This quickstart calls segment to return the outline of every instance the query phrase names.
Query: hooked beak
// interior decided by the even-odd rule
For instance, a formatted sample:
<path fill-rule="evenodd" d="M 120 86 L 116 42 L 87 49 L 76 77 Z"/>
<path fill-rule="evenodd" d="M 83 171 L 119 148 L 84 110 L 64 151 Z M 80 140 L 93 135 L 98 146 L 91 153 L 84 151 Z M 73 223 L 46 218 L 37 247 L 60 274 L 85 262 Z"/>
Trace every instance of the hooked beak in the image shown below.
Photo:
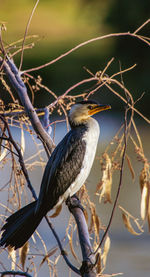
<path fill-rule="evenodd" d="M 87 113 L 92 116 L 93 115 L 99 112 L 106 110 L 111 109 L 111 106 L 107 104 L 103 105 L 99 104 L 100 105 L 94 105 L 92 109 Z"/>

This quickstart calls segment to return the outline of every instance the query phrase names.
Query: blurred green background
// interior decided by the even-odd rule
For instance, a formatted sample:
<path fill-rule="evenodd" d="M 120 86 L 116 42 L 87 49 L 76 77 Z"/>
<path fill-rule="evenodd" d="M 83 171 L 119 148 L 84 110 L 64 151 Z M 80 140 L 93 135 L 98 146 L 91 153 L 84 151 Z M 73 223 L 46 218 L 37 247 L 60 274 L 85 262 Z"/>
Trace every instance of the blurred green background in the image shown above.
<path fill-rule="evenodd" d="M 133 31 L 136 29 L 148 19 L 150 12 L 150 0 L 123 1 L 113 0 L 75 0 L 43 0 L 40 1 L 32 19 L 28 35 L 38 35 L 38 39 L 32 39 L 35 43 L 35 48 L 25 51 L 24 56 L 23 69 L 34 67 L 45 63 L 53 59 L 80 43 L 91 38 L 115 32 L 120 32 Z M 119 71 L 119 61 L 123 69 L 136 63 L 137 67 L 124 75 L 124 82 L 126 86 L 131 92 L 135 100 L 144 92 L 146 93 L 142 100 L 135 106 L 147 116 L 150 112 L 149 106 L 150 96 L 149 84 L 150 58 L 150 51 L 147 45 L 135 38 L 123 37 L 117 38 L 117 37 L 98 41 L 83 47 L 75 52 L 54 64 L 39 71 L 34 72 L 34 76 L 41 75 L 45 84 L 58 95 L 61 94 L 72 85 L 81 80 L 89 76 L 82 67 L 85 66 L 90 69 L 93 73 L 104 68 L 108 61 L 115 56 L 115 60 L 107 72 L 109 74 Z M 7 31 L 3 33 L 3 39 L 7 45 L 22 38 L 24 34 L 25 28 L 33 7 L 36 1 L 30 0 L 0 0 L 0 21 L 6 23 Z M 122 108 L 122 103 L 107 90 L 109 89 L 104 89 L 96 93 L 95 97 L 101 102 L 110 102 L 116 111 Z M 36 105 L 40 106 L 44 106 L 54 100 L 49 95 L 41 92 L 36 94 Z M 150 23 L 140 33 L 147 36 L 150 36 Z M 20 57 L 19 53 L 15 58 L 15 62 L 19 65 Z"/>

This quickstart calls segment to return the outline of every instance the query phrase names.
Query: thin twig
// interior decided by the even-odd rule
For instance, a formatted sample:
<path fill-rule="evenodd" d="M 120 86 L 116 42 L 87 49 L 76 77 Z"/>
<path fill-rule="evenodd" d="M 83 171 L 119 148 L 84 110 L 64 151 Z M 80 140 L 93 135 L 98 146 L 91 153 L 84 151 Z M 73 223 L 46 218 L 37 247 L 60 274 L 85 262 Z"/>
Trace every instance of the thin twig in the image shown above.
<path fill-rule="evenodd" d="M 2 35 L 2 31 L 0 27 L 0 41 L 1 51 L 4 57 L 6 56 L 6 52 L 3 44 Z"/>
<path fill-rule="evenodd" d="M 55 101 L 51 104 L 47 106 L 49 108 L 54 107 L 58 102 L 59 101 L 64 98 L 65 98 L 68 93 L 73 90 L 77 87 L 79 87 L 79 86 L 89 82 L 97 80 L 95 77 L 90 78 L 86 79 L 85 79 L 81 81 L 80 81 L 77 83 L 73 85 L 68 89 L 66 90 L 64 94 L 58 97 L 56 101 Z"/>
<path fill-rule="evenodd" d="M 25 41 L 29 27 L 34 13 L 37 6 L 39 2 L 39 0 L 37 0 L 34 6 L 28 21 L 27 24 L 25 31 L 25 32 L 22 44 L 22 49 L 20 62 L 19 71 L 21 71 L 21 66 L 22 68 L 23 61 L 24 47 Z"/>
<path fill-rule="evenodd" d="M 129 107 L 132 109 L 141 117 L 149 124 L 150 124 L 150 120 L 139 111 L 134 107 L 130 104 L 129 103 Z M 111 87 L 107 83 L 105 84 L 109 89 L 111 91 L 116 95 L 125 103 L 127 103 L 127 100 L 118 93 Z M 117 80 L 113 79 L 112 78 L 112 82 L 119 84 L 119 82 Z M 124 87 L 120 84 L 119 86 L 123 88 L 124 90 Z"/>
<path fill-rule="evenodd" d="M 37 199 L 36 193 L 35 192 L 30 181 L 30 179 L 24 163 L 23 157 L 19 148 L 17 144 L 14 140 L 11 134 L 10 129 L 7 122 L 2 115 L 1 117 L 0 115 L 0 118 L 4 123 L 7 129 L 9 137 L 9 140 L 14 147 L 17 152 L 19 158 L 19 162 L 23 173 L 26 180 L 29 188 L 32 193 L 33 198 L 36 199 Z"/>
<path fill-rule="evenodd" d="M 61 252 L 61 254 L 63 257 L 68 266 L 75 272 L 79 275 L 81 275 L 79 270 L 71 264 L 63 248 L 60 240 L 52 224 L 49 220 L 48 216 L 45 216 L 45 218 L 52 232 L 56 239 Z"/>
<path fill-rule="evenodd" d="M 1 136 L 0 135 L 0 139 L 4 140 L 9 141 L 11 142 L 10 138 L 5 137 Z M 10 148 L 1 144 L 2 147 L 10 151 Z M 13 151 L 11 150 L 12 153 L 18 157 L 19 157 L 19 155 Z"/>
<path fill-rule="evenodd" d="M 120 33 L 113 33 L 101 36 L 94 38 L 91 39 L 83 42 L 79 44 L 73 48 L 69 50 L 63 54 L 62 54 L 56 58 L 51 61 L 44 64 L 40 66 L 38 66 L 34 68 L 28 69 L 23 71 L 23 73 L 28 72 L 39 70 L 48 66 L 60 60 L 66 56 L 77 50 L 82 47 L 86 45 L 97 41 L 114 37 L 126 36 L 135 37 L 142 41 L 148 45 L 150 45 L 150 43 L 146 40 L 144 39 L 140 36 L 135 33 L 138 31 L 136 31 L 132 33 L 128 32 Z M 142 24 L 144 25 L 141 26 L 144 26 L 149 23 L 149 20 Z M 141 29 L 140 26 L 139 28 Z"/>
<path fill-rule="evenodd" d="M 134 31 L 134 34 L 138 34 L 136 33 L 139 32 L 142 28 L 143 30 L 143 26 L 144 28 L 149 22 L 150 24 L 150 19 L 148 19 L 148 20 L 144 22 L 141 26 Z"/>
<path fill-rule="evenodd" d="M 5 116 L 5 118 L 8 117 L 19 117 L 19 116 L 27 114 L 25 110 L 22 109 L 22 106 L 19 110 L 19 108 L 17 108 L 13 110 L 6 110 L 6 112 L 2 110 L 0 110 L 0 115 Z M 45 108 L 41 108 L 37 109 L 35 107 L 35 110 L 38 115 L 39 116 L 43 116 L 45 113 Z"/>

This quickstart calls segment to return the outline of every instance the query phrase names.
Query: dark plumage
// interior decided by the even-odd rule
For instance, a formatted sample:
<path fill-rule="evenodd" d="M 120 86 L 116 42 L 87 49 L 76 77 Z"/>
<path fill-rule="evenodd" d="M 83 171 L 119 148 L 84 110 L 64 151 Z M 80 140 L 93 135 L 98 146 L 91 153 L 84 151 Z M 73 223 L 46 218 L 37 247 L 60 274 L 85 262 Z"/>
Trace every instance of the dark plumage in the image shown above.
<path fill-rule="evenodd" d="M 39 211 L 42 203 L 42 210 L 43 208 L 43 204 L 44 202 L 46 212 L 56 205 L 58 199 L 68 188 L 74 181 L 79 173 L 81 168 L 85 152 L 86 145 L 85 141 L 81 141 L 83 136 L 86 131 L 86 126 L 75 128 L 68 133 L 58 145 L 55 149 L 50 158 L 46 166 L 42 181 L 38 202 L 37 208 Z"/>
<path fill-rule="evenodd" d="M 91 115 L 100 111 L 111 108 L 107 105 L 100 105 L 93 101 L 83 101 L 78 104 L 74 105 L 69 115 L 69 120 L 71 128 L 70 132 L 69 132 L 57 146 L 53 152 L 46 166 L 42 180 L 39 196 L 37 200 L 29 204 L 7 218 L 6 223 L 2 228 L 3 232 L 0 242 L 1 246 L 10 246 L 16 249 L 24 245 L 25 242 L 30 238 L 42 219 L 47 213 L 50 210 L 58 206 L 69 197 L 78 191 L 85 181 L 89 174 L 94 158 L 99 135 L 99 126 L 95 119 L 91 119 Z"/>

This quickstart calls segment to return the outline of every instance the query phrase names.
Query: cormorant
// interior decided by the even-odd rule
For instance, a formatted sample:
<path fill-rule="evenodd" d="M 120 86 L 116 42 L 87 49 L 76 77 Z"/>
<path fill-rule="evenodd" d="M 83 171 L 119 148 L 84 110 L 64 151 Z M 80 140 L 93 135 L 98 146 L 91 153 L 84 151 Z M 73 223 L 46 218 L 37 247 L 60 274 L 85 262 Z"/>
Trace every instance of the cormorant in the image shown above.
<path fill-rule="evenodd" d="M 56 208 L 69 198 L 75 194 L 85 182 L 90 172 L 95 156 L 100 131 L 98 122 L 93 118 L 91 116 L 97 113 L 111 108 L 110 105 L 101 105 L 94 101 L 88 101 L 82 101 L 73 105 L 69 113 L 69 121 L 71 129 L 57 146 L 50 157 L 45 169 L 42 180 L 38 199 L 22 208 L 6 219 L 6 224 L 2 227 L 3 233 L 0 242 L 0 246 L 10 246 L 16 249 L 23 246 L 27 240 L 31 237 L 37 227 L 40 223 L 42 219 L 51 209 Z"/>

